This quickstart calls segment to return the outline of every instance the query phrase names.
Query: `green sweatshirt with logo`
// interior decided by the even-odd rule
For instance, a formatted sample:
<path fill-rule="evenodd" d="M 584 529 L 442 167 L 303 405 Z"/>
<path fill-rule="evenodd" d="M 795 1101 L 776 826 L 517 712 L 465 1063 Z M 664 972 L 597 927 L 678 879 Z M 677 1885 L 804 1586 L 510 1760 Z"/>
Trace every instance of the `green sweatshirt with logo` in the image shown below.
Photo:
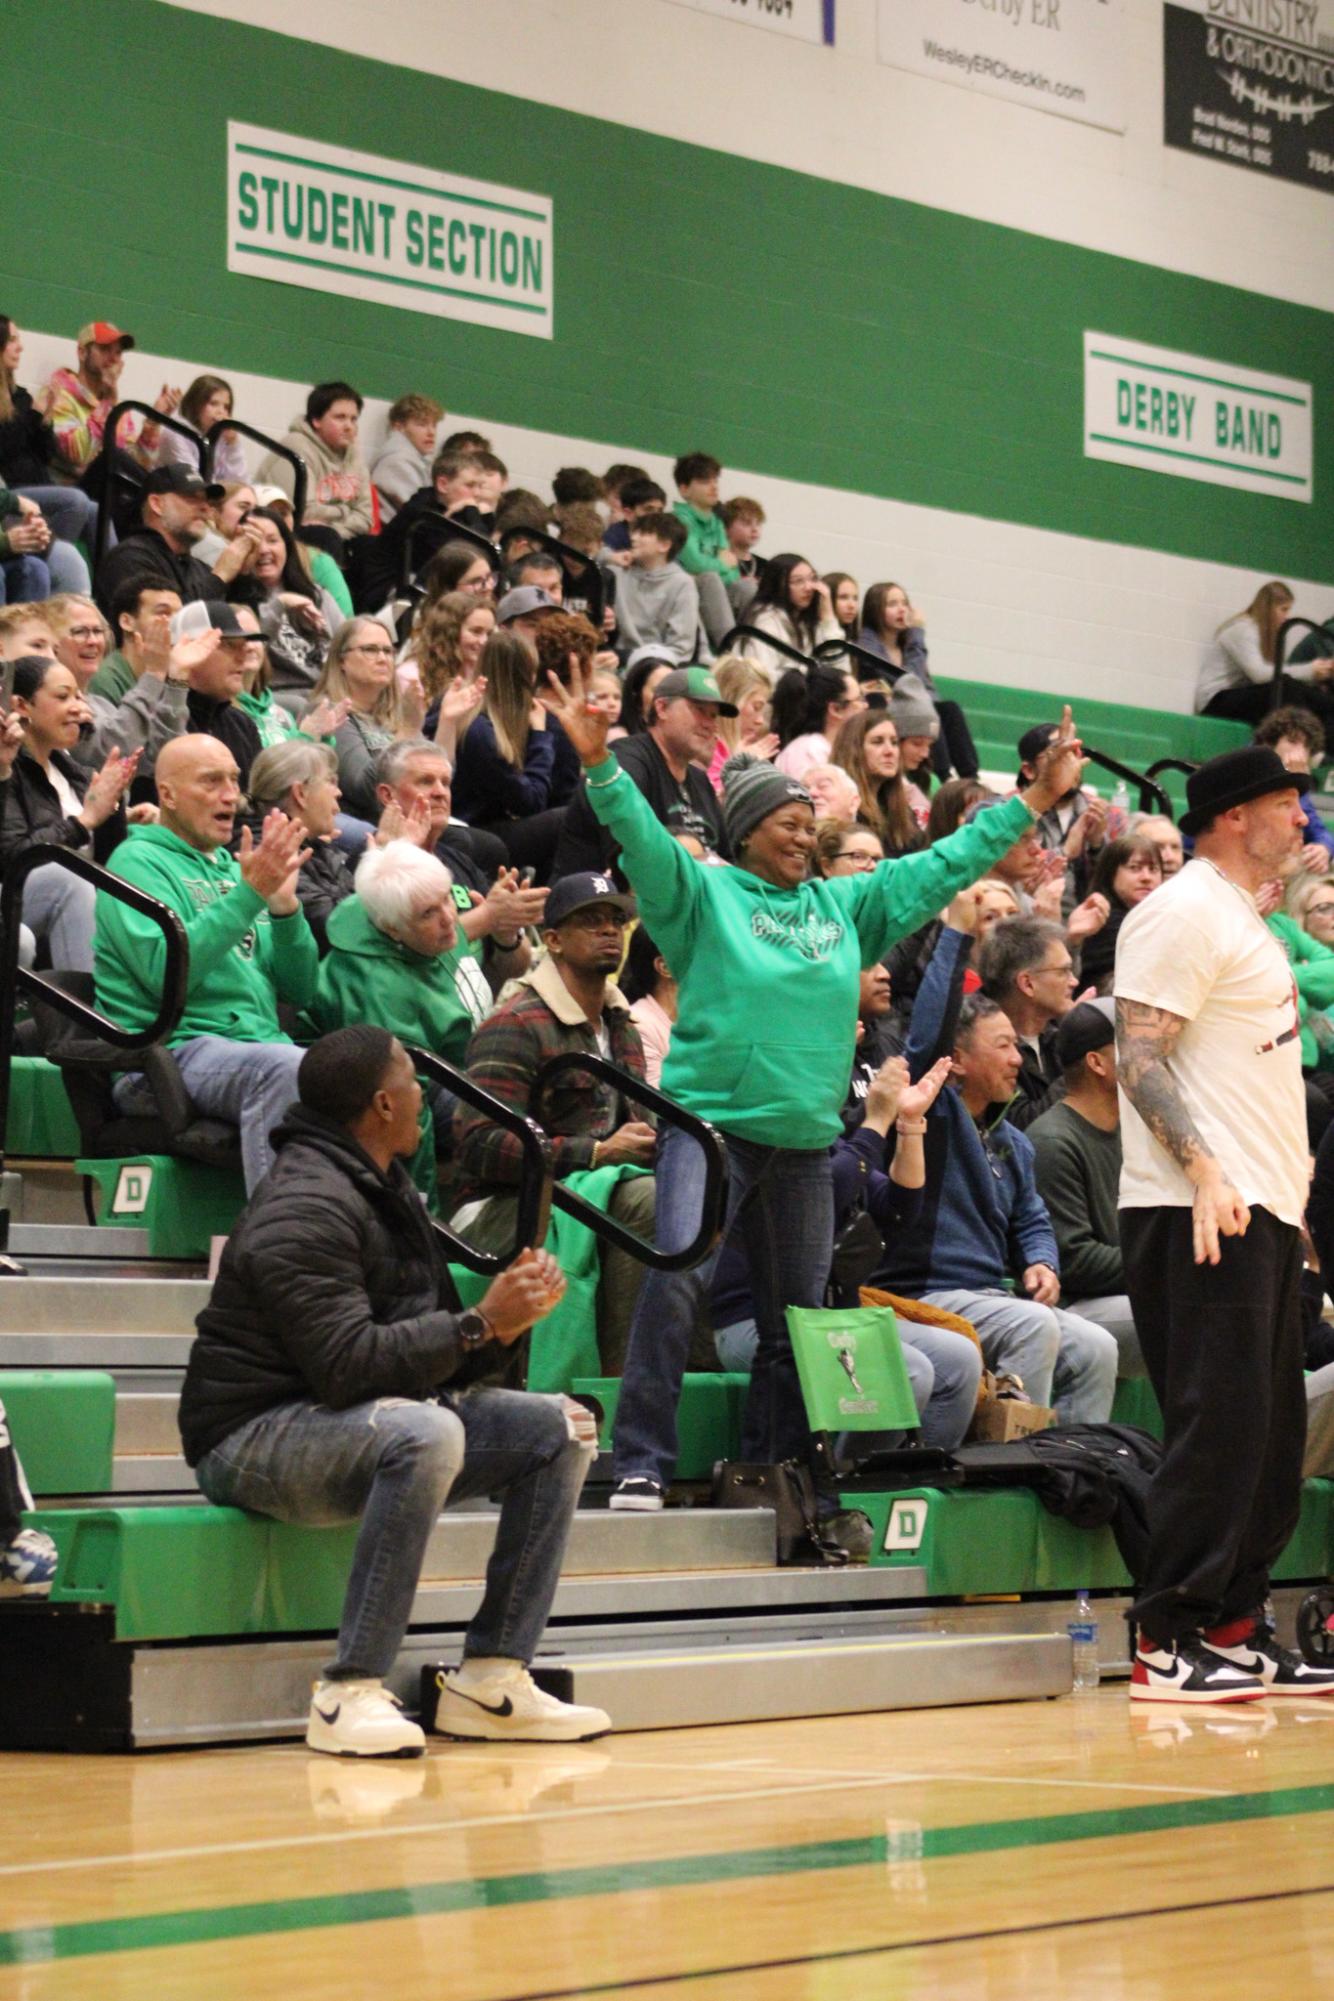
<path fill-rule="evenodd" d="M 160 824 L 135 828 L 109 859 L 109 871 L 165 903 L 182 920 L 189 947 L 188 991 L 181 1019 L 166 1041 L 172 1047 L 206 1034 L 241 1042 L 287 1042 L 277 1014 L 277 1001 L 305 1007 L 314 996 L 319 966 L 317 947 L 303 912 L 272 919 L 262 899 L 242 880 L 237 860 L 223 847 L 203 853 Z M 97 1007 L 115 1023 L 136 1030 L 150 1024 L 161 1002 L 166 949 L 160 926 L 105 892 L 97 893 L 95 915 L 95 990 Z"/>
<path fill-rule="evenodd" d="M 336 906 L 327 923 L 328 953 L 320 965 L 317 993 L 307 1013 L 320 1034 L 358 1022 L 372 1022 L 388 1029 L 405 1043 L 424 1047 L 462 1068 L 471 1032 L 492 1009 L 492 997 L 479 963 L 480 950 L 461 933 L 453 949 L 434 958 L 418 954 L 376 927 L 355 893 Z"/>
<path fill-rule="evenodd" d="M 611 756 L 587 774 L 587 796 L 595 814 L 620 843 L 619 864 L 635 892 L 641 917 L 679 985 L 678 1014 L 662 1076 L 663 1092 L 726 1133 L 752 1142 L 798 1150 L 826 1148 L 838 1138 L 855 1048 L 859 971 L 881 959 L 892 944 L 937 916 L 955 895 L 981 876 L 1033 825 L 1033 816 L 1017 796 L 925 851 L 882 863 L 870 872 L 778 889 L 742 868 L 697 863 L 660 824 L 642 794 Z"/>
<path fill-rule="evenodd" d="M 675 560 L 690 575 L 713 571 L 728 580 L 734 580 L 739 574 L 736 558 L 730 551 L 725 528 L 719 515 L 714 510 L 698 508 L 683 500 L 673 503 L 673 512 L 686 528 L 688 539 Z"/>

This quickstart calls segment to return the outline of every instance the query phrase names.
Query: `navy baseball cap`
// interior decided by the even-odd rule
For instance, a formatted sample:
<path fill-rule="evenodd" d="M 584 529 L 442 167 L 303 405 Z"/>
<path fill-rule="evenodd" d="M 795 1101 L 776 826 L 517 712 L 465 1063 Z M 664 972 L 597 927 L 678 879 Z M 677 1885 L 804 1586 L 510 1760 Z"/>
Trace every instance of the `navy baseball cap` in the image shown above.
<path fill-rule="evenodd" d="M 541 926 L 544 930 L 556 928 L 576 911 L 594 905 L 609 903 L 615 905 L 626 922 L 632 920 L 636 913 L 634 898 L 619 889 L 611 875 L 586 870 L 563 877 L 549 891 Z"/>

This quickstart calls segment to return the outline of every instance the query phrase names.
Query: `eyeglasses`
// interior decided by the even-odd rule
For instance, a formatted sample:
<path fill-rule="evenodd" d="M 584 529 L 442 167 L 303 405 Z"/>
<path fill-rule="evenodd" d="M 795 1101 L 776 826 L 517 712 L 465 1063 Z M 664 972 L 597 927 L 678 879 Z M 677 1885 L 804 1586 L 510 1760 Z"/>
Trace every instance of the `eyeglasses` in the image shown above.
<path fill-rule="evenodd" d="M 86 640 L 100 639 L 104 637 L 102 626 L 85 625 L 67 627 L 66 636 L 71 639 L 80 641 Z"/>
<path fill-rule="evenodd" d="M 880 858 L 860 853 L 856 851 L 841 851 L 836 854 L 836 860 L 849 862 L 858 871 L 870 871 L 876 867 Z"/>
<path fill-rule="evenodd" d="M 1334 902 L 1313 903 L 1308 906 L 1307 917 L 1327 917 L 1334 916 Z"/>
<path fill-rule="evenodd" d="M 347 651 L 361 653 L 369 656 L 393 658 L 395 650 L 391 644 L 356 644 L 348 646 Z"/>

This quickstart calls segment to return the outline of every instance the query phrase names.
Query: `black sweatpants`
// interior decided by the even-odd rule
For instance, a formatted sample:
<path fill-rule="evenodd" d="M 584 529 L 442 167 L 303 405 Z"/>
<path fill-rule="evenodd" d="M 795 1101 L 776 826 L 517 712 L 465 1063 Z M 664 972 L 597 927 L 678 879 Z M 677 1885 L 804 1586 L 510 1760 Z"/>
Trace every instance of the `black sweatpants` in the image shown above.
<path fill-rule="evenodd" d="M 1166 1449 L 1149 1500 L 1150 1546 L 1131 1615 L 1148 1637 L 1162 1643 L 1257 1612 L 1267 1596 L 1270 1569 L 1293 1533 L 1299 1516 L 1306 1414 L 1299 1293 L 1302 1260 L 1298 1232 L 1262 1208 L 1253 1209 L 1246 1236 L 1222 1238 L 1219 1265 L 1194 1263 L 1190 1208 L 1122 1209 L 1119 1216 L 1126 1284 L 1147 1369 L 1163 1410 Z"/>

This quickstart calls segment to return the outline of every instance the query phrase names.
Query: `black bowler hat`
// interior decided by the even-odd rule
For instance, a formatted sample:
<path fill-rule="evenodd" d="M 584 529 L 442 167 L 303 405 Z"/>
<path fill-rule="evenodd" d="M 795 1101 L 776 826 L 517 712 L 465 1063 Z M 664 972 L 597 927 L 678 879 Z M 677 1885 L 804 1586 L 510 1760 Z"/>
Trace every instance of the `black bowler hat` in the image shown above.
<path fill-rule="evenodd" d="M 1179 819 L 1180 832 L 1194 836 L 1218 814 L 1267 794 L 1297 789 L 1297 778 L 1285 768 L 1277 753 L 1270 747 L 1253 744 L 1215 756 L 1202 764 L 1187 778 L 1188 811 Z"/>

